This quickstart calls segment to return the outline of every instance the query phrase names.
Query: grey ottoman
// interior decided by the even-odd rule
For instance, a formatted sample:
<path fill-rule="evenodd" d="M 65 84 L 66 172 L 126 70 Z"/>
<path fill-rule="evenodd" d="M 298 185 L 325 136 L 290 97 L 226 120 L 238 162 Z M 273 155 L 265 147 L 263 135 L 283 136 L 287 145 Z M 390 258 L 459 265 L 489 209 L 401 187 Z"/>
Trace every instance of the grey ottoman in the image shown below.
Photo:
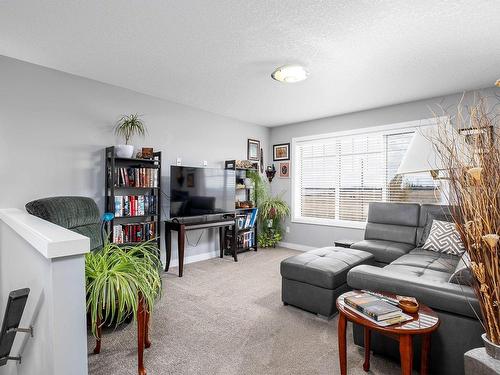
<path fill-rule="evenodd" d="M 282 279 L 282 300 L 285 305 L 289 304 L 329 318 L 337 312 L 336 303 L 337 297 L 350 289 L 346 282 L 348 270 L 360 264 L 374 264 L 374 256 L 365 251 L 339 247 L 323 247 L 290 257 L 282 261 L 280 268 Z"/>

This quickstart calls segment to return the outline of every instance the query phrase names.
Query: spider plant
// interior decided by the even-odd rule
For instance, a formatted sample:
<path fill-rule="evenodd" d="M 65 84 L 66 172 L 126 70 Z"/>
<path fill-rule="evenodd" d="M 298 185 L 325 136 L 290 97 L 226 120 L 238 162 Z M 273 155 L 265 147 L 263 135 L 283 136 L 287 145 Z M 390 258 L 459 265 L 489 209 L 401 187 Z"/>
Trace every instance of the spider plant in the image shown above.
<path fill-rule="evenodd" d="M 116 124 L 115 129 L 115 135 L 125 138 L 125 144 L 128 145 L 131 137 L 135 135 L 145 136 L 146 132 L 146 128 L 144 123 L 139 114 L 132 114 L 128 115 L 125 115 L 120 118 Z"/>
<path fill-rule="evenodd" d="M 138 300 L 139 293 L 143 296 L 146 310 L 151 311 L 161 290 L 160 263 L 157 249 L 153 241 L 143 243 L 131 246 L 120 246 L 108 242 L 100 250 L 86 254 L 85 264 L 87 307 L 90 316 L 93 335 L 98 338 L 98 328 L 105 322 L 115 322 L 118 326 L 128 317 L 132 315 L 134 320 L 137 320 Z"/>

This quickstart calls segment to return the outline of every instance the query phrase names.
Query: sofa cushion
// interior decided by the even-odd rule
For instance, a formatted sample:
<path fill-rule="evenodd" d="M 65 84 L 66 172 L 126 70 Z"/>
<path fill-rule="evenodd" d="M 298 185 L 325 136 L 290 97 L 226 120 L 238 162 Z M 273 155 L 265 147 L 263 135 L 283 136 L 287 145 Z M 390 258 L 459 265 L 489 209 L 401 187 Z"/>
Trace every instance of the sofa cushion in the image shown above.
<path fill-rule="evenodd" d="M 393 265 L 397 265 L 413 267 L 419 269 L 424 269 L 442 272 L 444 272 L 449 276 L 453 273 L 459 260 L 457 256 L 440 253 L 419 248 L 417 248 L 397 259 L 390 264 Z"/>
<path fill-rule="evenodd" d="M 418 224 L 420 205 L 411 203 L 393 203 L 373 202 L 369 204 L 369 208 L 366 228 L 364 238 L 366 240 L 379 240 L 406 243 L 416 245 L 416 232 Z"/>
<path fill-rule="evenodd" d="M 423 249 L 461 256 L 465 250 L 465 248 L 460 237 L 460 235 L 456 228 L 456 224 L 450 222 L 435 220 L 433 220 L 431 230 L 428 237 L 425 242 Z"/>
<path fill-rule="evenodd" d="M 366 252 L 347 248 L 325 247 L 306 252 L 286 259 L 281 262 L 280 269 L 282 277 L 288 279 L 302 282 L 328 289 L 334 289 L 346 283 L 347 272 L 354 266 L 365 263 L 371 263 L 373 259 L 373 255 Z"/>
<path fill-rule="evenodd" d="M 417 227 L 418 225 L 420 209 L 420 205 L 413 203 L 395 203 L 373 202 L 369 204 L 368 222 L 404 226 L 410 226 Z"/>
<path fill-rule="evenodd" d="M 466 286 L 449 283 L 447 277 L 448 273 L 428 269 L 419 271 L 416 267 L 397 265 L 389 265 L 383 268 L 374 267 L 367 265 L 360 265 L 349 271 L 347 279 L 348 284 L 351 288 L 360 289 L 366 289 L 376 291 L 385 291 L 401 295 L 412 296 L 421 302 L 432 308 L 456 314 L 464 315 L 474 319 L 478 318 L 475 312 L 480 311 L 478 302 L 474 292 L 473 288 Z"/>
<path fill-rule="evenodd" d="M 376 261 L 378 262 L 387 264 L 402 256 L 406 254 L 416 246 L 406 243 L 395 242 L 391 241 L 379 240 L 363 240 L 357 242 L 351 246 L 352 249 L 356 249 L 366 251 L 374 255 Z"/>
<path fill-rule="evenodd" d="M 452 206 L 447 205 L 427 204 L 422 204 L 420 210 L 419 221 L 417 231 L 417 246 L 422 247 L 430 231 L 431 226 L 434 219 L 445 221 L 452 221 L 452 213 L 451 215 Z"/>

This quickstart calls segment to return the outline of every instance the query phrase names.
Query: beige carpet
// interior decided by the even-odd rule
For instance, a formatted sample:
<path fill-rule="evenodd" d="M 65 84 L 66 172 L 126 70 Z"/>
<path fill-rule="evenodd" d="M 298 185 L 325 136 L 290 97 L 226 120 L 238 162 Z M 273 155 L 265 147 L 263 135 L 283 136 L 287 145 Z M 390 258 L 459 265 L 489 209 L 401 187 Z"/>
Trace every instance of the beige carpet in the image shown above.
<path fill-rule="evenodd" d="M 296 308 L 281 303 L 281 282 L 279 266 L 281 260 L 296 253 L 291 250 L 279 248 L 241 254 L 236 264 L 229 256 L 223 260 L 218 258 L 186 265 L 183 278 L 177 278 L 176 268 L 165 274 L 163 296 L 155 307 L 151 330 L 152 348 L 145 350 L 145 363 L 149 374 L 218 374 L 222 375 L 251 374 L 326 374 L 339 374 L 337 338 L 337 318 L 327 321 Z M 131 324 L 120 330 L 106 333 L 103 339 L 101 355 L 89 355 L 89 373 L 98 375 L 137 374 L 136 349 L 136 324 Z M 348 374 L 367 374 L 362 370 L 363 352 L 353 344 L 350 329 L 348 335 Z M 399 366 L 378 357 L 372 357 L 370 374 L 400 374 Z M 93 349 L 94 341 L 89 337 L 89 352 Z"/>

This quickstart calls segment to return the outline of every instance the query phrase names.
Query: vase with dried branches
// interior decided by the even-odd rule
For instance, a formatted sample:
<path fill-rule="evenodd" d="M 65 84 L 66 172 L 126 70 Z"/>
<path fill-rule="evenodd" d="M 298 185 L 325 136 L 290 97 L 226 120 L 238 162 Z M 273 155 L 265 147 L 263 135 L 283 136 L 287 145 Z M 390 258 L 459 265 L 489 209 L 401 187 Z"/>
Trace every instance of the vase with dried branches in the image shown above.
<path fill-rule="evenodd" d="M 432 141 L 436 151 L 447 169 L 449 189 L 448 201 L 453 207 L 453 218 L 470 259 L 471 270 L 474 280 L 473 287 L 477 296 L 481 310 L 482 321 L 488 341 L 498 346 L 500 342 L 500 274 L 499 256 L 500 212 L 500 154 L 498 133 L 500 124 L 498 98 L 476 97 L 473 104 L 467 106 L 459 103 L 456 113 L 445 123 L 440 123 L 438 133 Z M 466 129 L 466 132 L 448 131 L 452 125 L 454 129 Z"/>

